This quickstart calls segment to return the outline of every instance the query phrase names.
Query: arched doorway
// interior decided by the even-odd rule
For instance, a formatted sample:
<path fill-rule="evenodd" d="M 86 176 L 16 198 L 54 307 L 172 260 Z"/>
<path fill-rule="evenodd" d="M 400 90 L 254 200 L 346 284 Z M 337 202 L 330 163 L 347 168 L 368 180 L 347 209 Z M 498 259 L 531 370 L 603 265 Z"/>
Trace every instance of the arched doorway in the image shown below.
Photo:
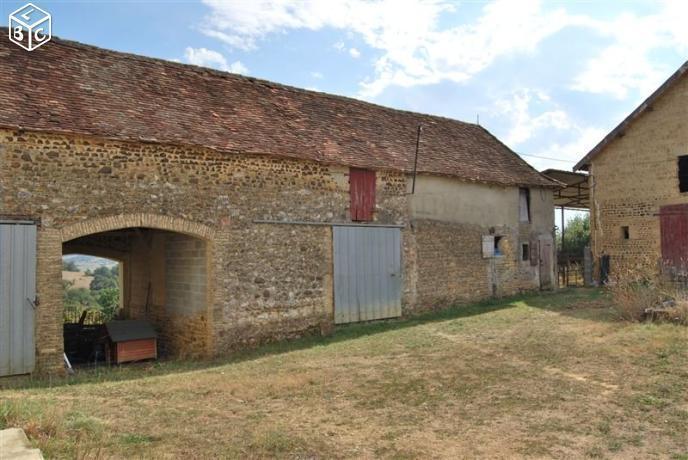
<path fill-rule="evenodd" d="M 207 227 L 182 220 L 159 216 L 136 215 L 96 219 L 62 229 L 62 255 L 76 253 L 109 258 L 120 262 L 121 307 L 117 319 L 143 320 L 151 323 L 158 334 L 158 352 L 160 356 L 183 357 L 207 355 L 210 351 L 211 336 L 210 332 L 211 310 L 210 305 L 212 230 Z"/>

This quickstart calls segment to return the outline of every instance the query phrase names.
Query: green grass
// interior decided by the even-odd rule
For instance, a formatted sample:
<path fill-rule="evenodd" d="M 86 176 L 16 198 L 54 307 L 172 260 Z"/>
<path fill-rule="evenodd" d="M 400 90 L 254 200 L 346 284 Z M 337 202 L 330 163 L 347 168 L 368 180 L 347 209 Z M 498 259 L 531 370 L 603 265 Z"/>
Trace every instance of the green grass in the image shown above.
<path fill-rule="evenodd" d="M 199 458 L 296 458 L 555 457 L 642 457 L 686 458 L 685 441 L 688 437 L 688 328 L 667 324 L 630 324 L 616 321 L 604 292 L 582 289 L 538 296 L 531 295 L 453 308 L 416 318 L 345 326 L 326 338 L 313 337 L 270 345 L 215 361 L 172 361 L 81 372 L 67 379 L 0 382 L 0 427 L 21 426 L 48 458 L 150 457 Z"/>

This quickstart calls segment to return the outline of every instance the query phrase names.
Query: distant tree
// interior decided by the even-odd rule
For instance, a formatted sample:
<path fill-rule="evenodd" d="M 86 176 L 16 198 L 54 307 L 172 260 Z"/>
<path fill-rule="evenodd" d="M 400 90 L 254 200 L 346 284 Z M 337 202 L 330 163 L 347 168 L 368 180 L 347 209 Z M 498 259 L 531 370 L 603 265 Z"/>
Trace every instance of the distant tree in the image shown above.
<path fill-rule="evenodd" d="M 62 269 L 63 271 L 74 272 L 78 272 L 80 271 L 78 267 L 74 261 L 70 260 L 63 260 L 62 265 L 63 263 L 63 267 Z"/>
<path fill-rule="evenodd" d="M 116 316 L 119 305 L 119 289 L 115 288 L 109 288 L 107 289 L 103 289 L 98 292 L 97 302 L 105 317 L 105 321 L 113 319 Z"/>
<path fill-rule="evenodd" d="M 90 289 L 93 291 L 100 291 L 106 289 L 118 289 L 118 273 L 116 270 L 113 274 L 113 270 L 104 266 L 102 266 L 95 269 L 92 274 L 93 278 L 90 284 Z"/>
<path fill-rule="evenodd" d="M 78 311 L 95 306 L 96 302 L 90 290 L 83 288 L 71 288 L 69 284 L 63 284 L 64 289 L 63 292 L 63 296 L 65 308 L 74 311 Z"/>
<path fill-rule="evenodd" d="M 576 216 L 568 221 L 566 224 L 564 235 L 564 251 L 567 253 L 582 254 L 584 247 L 590 244 L 590 224 L 589 215 Z M 556 231 L 557 244 L 559 249 L 562 250 L 562 244 L 561 231 L 558 227 Z"/>

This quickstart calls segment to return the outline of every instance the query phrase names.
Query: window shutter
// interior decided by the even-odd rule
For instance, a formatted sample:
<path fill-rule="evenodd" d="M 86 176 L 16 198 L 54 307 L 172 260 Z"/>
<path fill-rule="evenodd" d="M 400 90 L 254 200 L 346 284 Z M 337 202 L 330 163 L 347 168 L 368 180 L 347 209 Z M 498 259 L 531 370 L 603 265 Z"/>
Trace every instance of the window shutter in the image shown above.
<path fill-rule="evenodd" d="M 483 258 L 489 258 L 494 257 L 494 236 L 490 235 L 484 235 L 482 238 L 482 252 Z"/>
<path fill-rule="evenodd" d="M 375 171 L 357 168 L 350 168 L 349 174 L 350 192 L 350 213 L 352 221 L 372 221 L 375 207 L 376 183 L 376 176 Z"/>
<path fill-rule="evenodd" d="M 688 155 L 679 157 L 678 164 L 679 189 L 681 193 L 688 192 Z"/>
<path fill-rule="evenodd" d="M 530 241 L 530 265 L 533 266 L 537 266 L 539 263 L 539 253 L 538 240 L 534 239 Z"/>

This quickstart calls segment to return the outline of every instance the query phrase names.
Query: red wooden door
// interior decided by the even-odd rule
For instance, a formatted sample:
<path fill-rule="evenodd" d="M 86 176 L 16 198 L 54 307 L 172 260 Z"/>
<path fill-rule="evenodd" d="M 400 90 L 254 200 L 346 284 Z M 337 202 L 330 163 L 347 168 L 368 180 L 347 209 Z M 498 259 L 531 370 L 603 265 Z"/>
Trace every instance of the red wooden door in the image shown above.
<path fill-rule="evenodd" d="M 664 206 L 660 208 L 661 251 L 664 264 L 668 265 L 680 270 L 688 268 L 688 204 L 674 205 Z"/>
<path fill-rule="evenodd" d="M 374 171 L 357 168 L 350 168 L 349 183 L 350 181 L 350 212 L 352 221 L 372 221 L 375 204 L 376 176 Z"/>

